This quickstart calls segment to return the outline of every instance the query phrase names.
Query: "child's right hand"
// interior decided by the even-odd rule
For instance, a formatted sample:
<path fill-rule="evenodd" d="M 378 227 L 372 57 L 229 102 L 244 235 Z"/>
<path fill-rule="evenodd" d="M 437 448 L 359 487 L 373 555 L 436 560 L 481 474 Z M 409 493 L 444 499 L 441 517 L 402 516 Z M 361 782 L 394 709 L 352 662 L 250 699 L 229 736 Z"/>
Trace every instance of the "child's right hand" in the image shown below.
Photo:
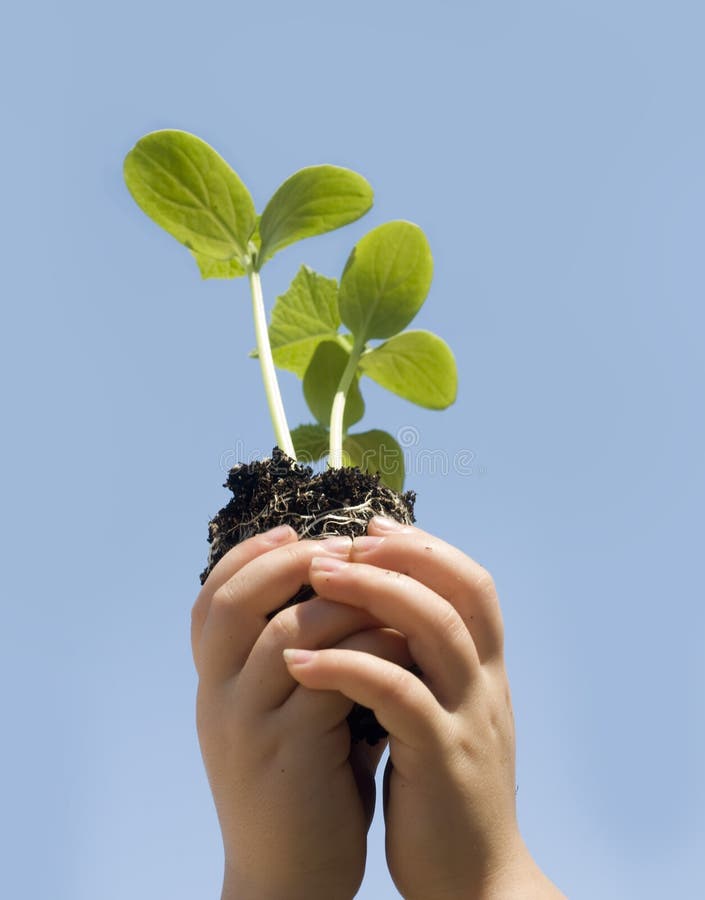
<path fill-rule="evenodd" d="M 397 664 L 337 646 L 289 660 L 290 670 L 300 683 L 314 689 L 338 691 L 374 710 L 380 723 L 389 731 L 390 763 L 385 776 L 385 812 L 387 860 L 396 885 L 406 900 L 547 900 L 563 896 L 537 868 L 520 836 L 515 813 L 514 725 L 503 655 L 503 625 L 494 583 L 487 572 L 459 550 L 418 529 L 373 519 L 368 536 L 354 539 L 350 560 L 314 559 L 308 579 L 319 597 L 376 614 L 378 620 L 406 637 L 412 658 L 424 673 L 421 680 Z"/>
<path fill-rule="evenodd" d="M 312 557 L 326 555 L 347 558 L 352 544 L 349 538 L 299 542 L 293 530 L 285 528 L 255 536 L 232 549 L 216 566 L 199 594 L 192 613 L 192 648 L 199 679 L 197 713 L 199 739 L 222 830 L 225 853 L 224 900 L 317 900 L 348 900 L 356 894 L 365 871 L 366 837 L 374 809 L 374 772 L 385 745 L 356 744 L 351 751 L 347 715 L 353 704 L 336 691 L 310 691 L 293 680 L 281 656 L 285 647 L 315 648 L 334 646 L 371 653 L 403 666 L 411 662 L 403 637 L 378 628 L 379 622 L 368 612 L 314 598 L 283 610 L 267 622 L 267 614 L 283 605 L 306 582 Z"/>

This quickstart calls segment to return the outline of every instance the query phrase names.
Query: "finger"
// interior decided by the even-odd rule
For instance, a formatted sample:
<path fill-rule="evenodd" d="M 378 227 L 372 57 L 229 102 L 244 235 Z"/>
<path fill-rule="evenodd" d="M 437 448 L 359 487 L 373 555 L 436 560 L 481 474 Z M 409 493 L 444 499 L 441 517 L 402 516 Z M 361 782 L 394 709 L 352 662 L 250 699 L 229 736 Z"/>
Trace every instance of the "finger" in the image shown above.
<path fill-rule="evenodd" d="M 503 623 L 495 585 L 489 572 L 457 548 L 431 535 L 409 526 L 402 530 L 379 528 L 378 519 L 373 519 L 369 531 L 371 536 L 355 538 L 350 559 L 405 573 L 423 584 L 450 602 L 460 615 L 474 639 L 482 662 L 503 653 Z"/>
<path fill-rule="evenodd" d="M 331 603 L 314 596 L 309 600 L 283 610 L 268 622 L 257 638 L 238 676 L 239 689 L 244 697 L 250 697 L 253 710 L 259 712 L 275 709 L 283 704 L 296 689 L 297 684 L 291 677 L 282 659 L 282 649 L 292 646 L 311 649 L 337 645 L 352 634 L 383 625 L 380 621 L 367 611 L 337 603 Z"/>
<path fill-rule="evenodd" d="M 212 596 L 227 580 L 246 564 L 258 556 L 276 547 L 298 541 L 296 533 L 290 526 L 280 526 L 245 540 L 234 547 L 223 556 L 210 573 L 197 598 L 192 609 L 191 632 L 192 648 L 194 655 L 206 619 Z"/>
<path fill-rule="evenodd" d="M 436 736 L 441 730 L 440 718 L 442 711 L 429 689 L 414 675 L 399 666 L 370 654 L 352 650 L 332 648 L 315 651 L 288 650 L 285 659 L 292 675 L 300 684 L 312 690 L 338 691 L 350 699 L 372 709 L 381 725 L 397 740 L 415 749 L 423 749 L 437 744 Z"/>
<path fill-rule="evenodd" d="M 307 730 L 313 735 L 324 734 L 339 726 L 345 725 L 344 732 L 346 741 L 341 748 L 341 761 L 347 759 L 350 753 L 349 732 L 345 720 L 353 705 L 353 701 L 337 690 L 313 690 L 301 685 L 291 676 L 280 652 L 280 658 L 292 685 L 292 690 L 289 697 L 280 709 L 281 720 L 288 725 L 287 730 L 296 728 L 298 723 L 306 723 Z M 412 661 L 405 637 L 393 630 L 385 628 L 374 628 L 351 635 L 339 643 L 335 649 L 358 652 L 374 656 L 403 668 L 410 665 Z"/>
<path fill-rule="evenodd" d="M 280 546 L 252 559 L 239 569 L 213 593 L 195 654 L 200 677 L 219 681 L 232 676 L 241 670 L 257 638 L 267 623 L 267 614 L 281 606 L 298 591 L 301 586 L 308 583 L 308 570 L 310 561 L 316 553 L 349 555 L 351 539 L 342 537 L 313 541 L 301 541 Z"/>
<path fill-rule="evenodd" d="M 455 707 L 465 695 L 468 684 L 473 680 L 480 666 L 476 648 L 461 618 L 451 604 L 422 584 L 401 573 L 360 563 L 350 563 L 330 557 L 317 557 L 312 560 L 309 577 L 311 585 L 320 597 L 367 610 L 387 625 L 406 635 L 413 658 L 423 671 L 429 687 L 441 704 L 449 708 Z"/>

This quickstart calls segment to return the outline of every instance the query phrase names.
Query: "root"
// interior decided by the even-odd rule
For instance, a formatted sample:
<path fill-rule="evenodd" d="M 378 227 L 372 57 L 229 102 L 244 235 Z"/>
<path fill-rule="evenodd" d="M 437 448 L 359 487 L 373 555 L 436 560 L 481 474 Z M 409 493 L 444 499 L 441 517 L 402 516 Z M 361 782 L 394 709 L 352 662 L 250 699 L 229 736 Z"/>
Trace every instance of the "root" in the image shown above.
<path fill-rule="evenodd" d="M 406 524 L 413 523 L 414 492 L 398 494 L 380 483 L 379 476 L 362 473 L 359 469 L 345 468 L 314 474 L 311 468 L 298 465 L 276 449 L 271 459 L 237 466 L 230 471 L 226 485 L 234 492 L 233 500 L 210 522 L 209 533 L 210 550 L 207 567 L 201 575 L 202 583 L 215 565 L 229 549 L 248 538 L 278 525 L 289 524 L 301 538 L 318 539 L 336 535 L 358 536 L 365 533 L 370 519 L 376 515 L 386 515 Z"/>

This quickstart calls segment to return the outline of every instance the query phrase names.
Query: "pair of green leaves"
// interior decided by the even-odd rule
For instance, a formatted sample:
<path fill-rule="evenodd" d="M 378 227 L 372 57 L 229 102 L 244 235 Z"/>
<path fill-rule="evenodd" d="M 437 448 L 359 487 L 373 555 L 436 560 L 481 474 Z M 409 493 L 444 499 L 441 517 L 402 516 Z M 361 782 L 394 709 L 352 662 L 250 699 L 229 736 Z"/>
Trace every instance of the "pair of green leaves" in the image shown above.
<path fill-rule="evenodd" d="M 389 390 L 419 405 L 433 409 L 444 409 L 454 401 L 457 387 L 457 377 L 451 351 L 441 339 L 427 331 L 411 331 L 398 334 L 412 321 L 425 299 L 431 282 L 433 263 L 427 240 L 419 227 L 408 222 L 398 221 L 384 224 L 368 233 L 354 248 L 343 271 L 340 285 L 303 265 L 285 295 L 278 298 L 272 311 L 269 333 L 275 364 L 303 378 L 317 347 L 324 341 L 334 341 L 348 354 L 356 338 L 364 344 L 375 338 L 389 338 L 381 345 L 363 353 L 360 359 L 361 371 Z M 349 328 L 350 336 L 338 335 L 341 324 Z"/>
<path fill-rule="evenodd" d="M 358 219 L 371 208 L 373 200 L 372 188 L 364 178 L 351 170 L 329 165 L 312 166 L 298 171 L 281 185 L 258 218 L 251 195 L 237 174 L 215 150 L 195 135 L 179 130 L 161 130 L 144 136 L 127 155 L 124 165 L 124 177 L 130 193 L 143 211 L 193 253 L 204 277 L 236 277 L 244 275 L 250 266 L 256 271 L 278 251 L 298 240 L 331 231 Z"/>
<path fill-rule="evenodd" d="M 359 241 L 351 253 L 338 284 L 302 266 L 287 293 L 278 298 L 272 312 L 269 334 L 275 364 L 302 377 L 305 398 L 318 424 L 299 427 L 291 434 L 298 454 L 314 461 L 327 453 L 329 438 L 328 427 L 334 397 L 352 355 L 355 359 L 355 371 L 348 391 L 343 422 L 343 450 L 348 462 L 370 471 L 379 471 L 388 486 L 401 490 L 404 476 L 403 450 L 389 433 L 377 430 L 352 435 L 348 430 L 364 415 L 364 404 L 358 383 L 363 374 L 392 392 L 425 408 L 444 409 L 454 401 L 457 389 L 457 372 L 452 352 L 442 339 L 426 330 L 403 331 L 417 313 L 426 298 L 432 278 L 433 263 L 429 245 L 421 229 L 407 221 L 393 221 L 375 228 Z M 372 348 L 368 341 L 387 338 Z M 340 325 L 347 327 L 349 333 L 339 334 Z"/>

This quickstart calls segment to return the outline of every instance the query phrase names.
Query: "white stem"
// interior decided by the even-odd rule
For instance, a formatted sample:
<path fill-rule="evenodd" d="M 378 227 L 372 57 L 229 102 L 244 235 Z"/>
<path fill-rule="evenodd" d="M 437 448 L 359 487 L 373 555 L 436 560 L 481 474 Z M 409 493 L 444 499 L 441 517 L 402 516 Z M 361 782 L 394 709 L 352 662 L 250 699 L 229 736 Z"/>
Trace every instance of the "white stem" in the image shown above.
<path fill-rule="evenodd" d="M 353 347 L 346 367 L 342 375 L 333 401 L 331 413 L 329 442 L 329 468 L 342 468 L 343 430 L 344 412 L 348 392 L 356 371 L 360 356 L 364 348 L 364 341 L 356 341 Z"/>
<path fill-rule="evenodd" d="M 287 422 L 283 404 L 279 388 L 269 340 L 260 276 L 258 272 L 250 269 L 248 274 L 252 297 L 252 306 L 258 355 L 271 419 L 279 448 L 291 458 L 296 459 L 294 448 Z"/>

